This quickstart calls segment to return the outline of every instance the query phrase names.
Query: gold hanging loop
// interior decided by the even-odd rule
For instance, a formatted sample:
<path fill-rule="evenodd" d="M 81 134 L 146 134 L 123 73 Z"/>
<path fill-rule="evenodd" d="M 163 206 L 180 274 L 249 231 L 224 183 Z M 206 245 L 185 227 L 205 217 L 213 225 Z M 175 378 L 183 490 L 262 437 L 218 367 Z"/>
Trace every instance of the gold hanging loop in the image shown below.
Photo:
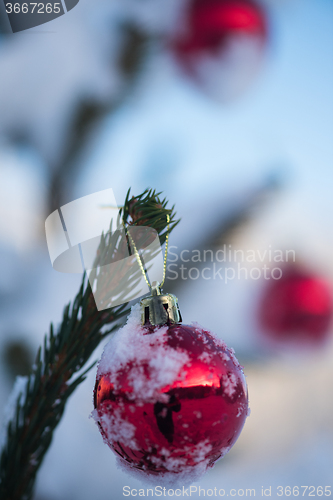
<path fill-rule="evenodd" d="M 139 266 L 146 282 L 148 286 L 152 291 L 154 289 L 153 288 L 148 279 L 148 277 L 143 265 L 142 260 L 132 237 L 123 223 L 126 233 L 134 250 L 135 255 Z M 157 286 L 160 288 L 164 285 L 166 274 L 167 257 L 168 251 L 169 230 L 170 222 L 170 218 L 169 214 L 166 215 L 167 219 L 167 231 L 165 243 L 165 252 L 163 266 L 163 273 L 162 282 Z"/>
<path fill-rule="evenodd" d="M 125 230 L 132 246 L 139 266 L 146 282 L 151 291 L 151 295 L 142 299 L 140 302 L 141 306 L 141 321 L 143 325 L 150 325 L 154 326 L 159 325 L 179 323 L 182 319 L 178 304 L 178 300 L 176 296 L 172 294 L 161 294 L 161 288 L 165 282 L 169 234 L 170 217 L 167 213 L 167 231 L 165 243 L 165 252 L 163 266 L 163 275 L 161 283 L 155 281 L 150 284 L 148 277 L 141 258 L 132 237 L 124 225 Z"/>

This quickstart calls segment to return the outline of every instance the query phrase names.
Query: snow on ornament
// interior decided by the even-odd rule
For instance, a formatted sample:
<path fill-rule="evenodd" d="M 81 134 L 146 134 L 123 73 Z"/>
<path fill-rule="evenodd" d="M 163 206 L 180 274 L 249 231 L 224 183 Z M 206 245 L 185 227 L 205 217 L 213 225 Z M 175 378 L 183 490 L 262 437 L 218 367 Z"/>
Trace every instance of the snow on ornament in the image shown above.
<path fill-rule="evenodd" d="M 329 337 L 333 311 L 333 301 L 332 290 L 329 282 L 315 273 L 303 268 L 294 265 L 283 268 L 281 279 L 270 281 L 264 290 L 258 313 L 261 329 L 267 338 L 275 342 L 294 344 L 296 346 L 302 345 L 306 346 L 321 345 Z"/>
<path fill-rule="evenodd" d="M 93 416 L 98 425 L 104 440 L 118 456 L 119 463 L 147 478 L 168 484 L 181 481 L 184 485 L 196 480 L 234 445 L 241 431 L 248 413 L 247 386 L 243 372 L 232 350 L 212 333 L 196 324 L 183 325 L 176 297 L 171 294 L 161 295 L 159 285 L 153 282 L 152 295 L 142 299 L 140 305 L 134 306 L 125 326 L 114 335 L 106 346 L 98 366 L 94 397 L 94 407 Z"/>
<path fill-rule="evenodd" d="M 172 49 L 182 68 L 210 95 L 222 101 L 228 101 L 242 94 L 257 74 L 262 62 L 268 31 L 266 13 L 260 4 L 252 0 L 189 0 L 187 9 L 182 20 L 182 27 L 178 26 L 173 34 L 171 42 Z"/>

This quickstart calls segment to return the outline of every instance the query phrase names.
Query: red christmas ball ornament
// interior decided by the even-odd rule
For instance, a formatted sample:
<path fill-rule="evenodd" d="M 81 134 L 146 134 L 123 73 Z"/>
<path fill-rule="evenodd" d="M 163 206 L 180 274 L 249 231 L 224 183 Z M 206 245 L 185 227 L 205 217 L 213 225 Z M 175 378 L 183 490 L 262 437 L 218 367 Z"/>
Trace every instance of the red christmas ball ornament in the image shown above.
<path fill-rule="evenodd" d="M 157 476 L 159 481 L 164 477 L 168 481 L 181 478 L 184 484 L 195 480 L 219 459 L 228 452 L 238 438 L 248 413 L 247 387 L 242 368 L 235 357 L 234 352 L 212 333 L 196 325 L 188 326 L 180 323 L 181 319 L 176 298 L 172 294 L 160 295 L 156 288 L 152 296 L 141 300 L 141 307 L 135 306 L 125 326 L 119 330 L 106 346 L 99 364 L 94 395 L 94 416 L 104 440 L 118 456 L 120 463 L 147 476 Z"/>
<path fill-rule="evenodd" d="M 190 0 L 187 12 L 187 18 L 183 20 L 183 26 L 174 33 L 171 44 L 174 52 L 182 67 L 204 88 L 212 95 L 222 100 L 228 100 L 236 97 L 244 91 L 257 73 L 262 61 L 263 51 L 266 44 L 268 31 L 266 14 L 261 5 L 251 0 Z"/>
<path fill-rule="evenodd" d="M 283 268 L 281 279 L 270 281 L 265 291 L 259 309 L 259 318 L 263 330 L 270 338 L 285 342 L 309 344 L 320 344 L 328 338 L 333 311 L 333 300 L 331 287 L 327 281 L 313 273 L 295 266 Z"/>

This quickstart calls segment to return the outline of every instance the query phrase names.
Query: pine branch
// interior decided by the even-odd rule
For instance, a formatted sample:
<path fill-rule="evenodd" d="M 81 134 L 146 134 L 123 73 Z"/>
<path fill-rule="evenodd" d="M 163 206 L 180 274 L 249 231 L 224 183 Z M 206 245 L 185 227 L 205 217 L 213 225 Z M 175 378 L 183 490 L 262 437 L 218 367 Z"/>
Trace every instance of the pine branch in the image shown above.
<path fill-rule="evenodd" d="M 63 414 L 67 400 L 77 387 L 85 378 L 86 374 L 96 362 L 81 371 L 102 339 L 120 326 L 119 320 L 129 312 L 128 303 L 101 311 L 97 310 L 88 280 L 84 275 L 81 287 L 74 301 L 65 307 L 62 322 L 56 334 L 51 323 L 49 333 L 45 336 L 43 346 L 39 348 L 35 362 L 28 378 L 25 394 L 20 394 L 17 399 L 15 415 L 7 426 L 7 440 L 3 447 L 0 462 L 0 499 L 5 500 L 26 500 L 31 498 L 37 472 L 52 440 L 53 433 Z M 176 225 L 174 207 L 167 209 L 167 199 L 160 200 L 159 194 L 152 190 L 147 191 L 132 199 L 128 190 L 124 206 L 119 215 L 125 226 L 146 226 L 154 228 L 158 232 L 162 245 L 165 240 L 167 224 L 167 213 L 170 217 L 170 232 Z M 116 257 L 121 247 L 127 244 L 126 238 L 116 231 L 102 235 L 95 262 Z M 104 276 L 95 275 L 98 286 L 103 285 Z"/>
<path fill-rule="evenodd" d="M 56 164 L 51 168 L 49 187 L 49 212 L 51 213 L 64 203 L 64 200 L 70 196 L 69 189 L 69 180 L 76 176 L 80 163 L 78 159 L 82 152 L 91 139 L 96 128 L 108 114 L 115 113 L 130 94 L 136 84 L 144 66 L 144 62 L 147 58 L 149 47 L 149 34 L 145 32 L 139 27 L 132 23 L 126 23 L 121 26 L 123 41 L 116 67 L 123 79 L 122 91 L 116 96 L 105 102 L 100 102 L 89 100 L 85 100 L 79 103 L 73 117 L 72 122 L 63 153 Z"/>

